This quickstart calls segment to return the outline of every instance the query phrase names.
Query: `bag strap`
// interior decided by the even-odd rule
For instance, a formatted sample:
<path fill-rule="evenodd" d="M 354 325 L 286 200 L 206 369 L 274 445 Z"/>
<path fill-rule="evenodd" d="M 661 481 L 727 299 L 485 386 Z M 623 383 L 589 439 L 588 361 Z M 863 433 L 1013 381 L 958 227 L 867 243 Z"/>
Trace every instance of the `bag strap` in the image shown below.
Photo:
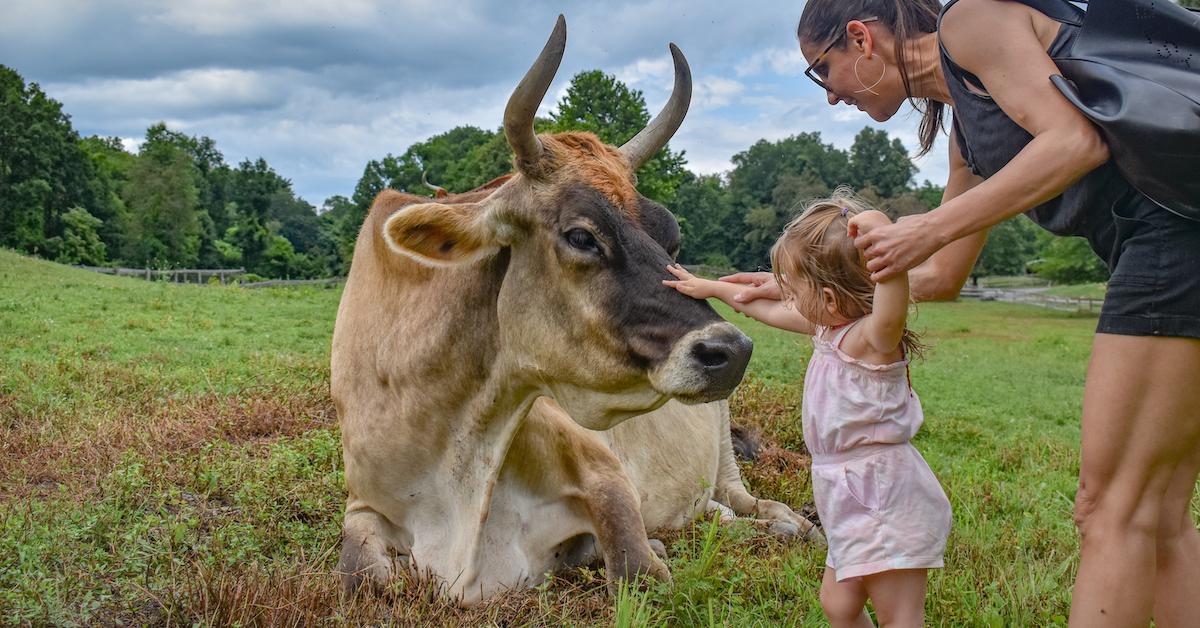
<path fill-rule="evenodd" d="M 1068 0 L 1012 0 L 1030 7 L 1059 22 L 1081 27 L 1086 12 L 1076 6 Z M 1087 0 L 1081 0 L 1081 4 L 1088 4 Z"/>

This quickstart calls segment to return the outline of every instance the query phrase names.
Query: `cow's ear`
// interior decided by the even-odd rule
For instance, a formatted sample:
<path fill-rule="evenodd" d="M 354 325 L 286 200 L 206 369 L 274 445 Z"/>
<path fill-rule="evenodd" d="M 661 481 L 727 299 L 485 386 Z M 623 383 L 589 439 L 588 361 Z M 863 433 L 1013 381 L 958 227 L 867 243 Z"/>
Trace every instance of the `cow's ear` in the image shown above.
<path fill-rule="evenodd" d="M 485 209 L 476 204 L 448 205 L 436 203 L 425 203 L 405 207 L 392 214 L 385 222 L 383 237 L 391 249 L 420 263 L 432 266 L 452 266 L 471 263 L 495 254 L 500 247 L 486 217 Z"/>

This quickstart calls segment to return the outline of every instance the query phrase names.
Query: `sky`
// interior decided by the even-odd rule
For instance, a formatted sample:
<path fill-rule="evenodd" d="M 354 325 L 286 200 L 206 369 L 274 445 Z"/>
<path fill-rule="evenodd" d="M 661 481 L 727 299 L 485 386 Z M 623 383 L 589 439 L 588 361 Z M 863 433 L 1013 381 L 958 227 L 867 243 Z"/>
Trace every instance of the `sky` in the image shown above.
<path fill-rule="evenodd" d="M 823 91 L 803 76 L 804 63 L 793 33 L 804 3 L 773 0 L 558 0 L 3 0 L 0 4 L 0 60 L 60 102 L 80 135 L 117 136 L 133 150 L 149 126 L 160 121 L 185 134 L 211 136 L 230 164 L 262 156 L 307 201 L 319 207 L 331 195 L 350 196 L 367 163 L 460 125 L 498 129 L 508 96 L 542 48 L 560 12 L 567 18 L 566 57 L 538 115 L 550 114 L 575 73 L 598 68 L 642 92 L 653 116 L 670 96 L 673 74 L 667 43 L 680 45 L 692 68 L 694 89 L 690 112 L 670 146 L 685 153 L 689 170 L 707 174 L 731 170 L 731 158 L 760 139 L 775 140 L 817 130 L 825 141 L 846 149 L 864 126 L 885 129 L 916 155 L 918 114 L 899 114 L 884 125 L 845 105 L 829 107 Z M 948 167 L 944 137 L 918 164 L 917 180 L 944 183 Z"/>

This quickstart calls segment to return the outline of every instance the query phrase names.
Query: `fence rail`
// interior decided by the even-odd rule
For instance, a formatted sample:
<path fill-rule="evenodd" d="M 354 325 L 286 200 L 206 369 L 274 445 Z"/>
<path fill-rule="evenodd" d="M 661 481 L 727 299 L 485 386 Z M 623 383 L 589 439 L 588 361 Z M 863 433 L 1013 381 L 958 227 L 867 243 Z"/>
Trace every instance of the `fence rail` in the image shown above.
<path fill-rule="evenodd" d="M 322 287 L 338 285 L 344 282 L 346 278 L 338 277 L 333 278 L 302 280 L 271 280 L 258 282 L 242 283 L 238 285 L 243 288 L 259 288 L 274 287 L 297 286 L 313 286 Z"/>
<path fill-rule="evenodd" d="M 978 299 L 982 301 L 998 301 L 1027 304 L 1054 310 L 1073 312 L 1084 312 L 1098 314 L 1103 304 L 1103 299 L 1083 297 L 1063 297 L 1044 294 L 1037 290 L 1006 290 L 968 286 L 963 288 L 959 297 Z"/>
<path fill-rule="evenodd" d="M 174 283 L 190 283 L 205 284 L 212 278 L 217 278 L 221 284 L 226 284 L 233 278 L 246 274 L 245 269 L 149 269 L 100 267 L 77 265 L 77 268 L 99 273 L 120 276 L 135 277 L 151 280 L 168 281 Z"/>

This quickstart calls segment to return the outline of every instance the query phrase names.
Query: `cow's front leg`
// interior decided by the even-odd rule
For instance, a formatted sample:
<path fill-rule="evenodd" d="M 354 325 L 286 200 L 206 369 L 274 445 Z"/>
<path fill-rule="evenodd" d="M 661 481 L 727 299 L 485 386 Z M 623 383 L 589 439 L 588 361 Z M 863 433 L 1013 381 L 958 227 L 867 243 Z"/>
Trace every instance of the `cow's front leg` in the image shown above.
<path fill-rule="evenodd" d="M 623 476 L 619 478 L 603 478 L 586 487 L 586 493 L 583 498 L 587 511 L 593 523 L 611 588 L 617 580 L 632 580 L 638 576 L 648 576 L 661 580 L 670 580 L 669 570 L 653 549 L 647 536 L 640 510 L 639 500 L 630 483 Z"/>
<path fill-rule="evenodd" d="M 384 517 L 365 505 L 356 505 L 351 498 L 344 520 L 342 546 L 337 571 L 340 575 L 344 592 L 349 594 L 364 583 L 378 587 L 385 586 L 397 571 L 408 567 L 408 555 L 398 551 L 390 539 L 391 525 Z"/>

